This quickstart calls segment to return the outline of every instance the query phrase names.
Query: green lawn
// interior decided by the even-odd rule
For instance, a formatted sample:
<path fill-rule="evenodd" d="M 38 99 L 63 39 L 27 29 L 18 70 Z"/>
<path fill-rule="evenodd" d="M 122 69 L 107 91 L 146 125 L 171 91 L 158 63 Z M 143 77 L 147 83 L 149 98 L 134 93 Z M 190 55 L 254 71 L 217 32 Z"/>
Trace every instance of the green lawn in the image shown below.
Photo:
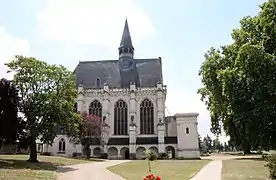
<path fill-rule="evenodd" d="M 39 180 L 37 179 L 46 180 L 55 180 L 56 178 L 56 170 L 58 166 L 70 165 L 83 163 L 90 162 L 84 159 L 79 159 L 67 158 L 52 156 L 38 156 L 38 161 L 39 159 L 40 163 L 29 163 L 25 161 L 28 159 L 28 155 L 0 155 L 0 180 Z"/>
<path fill-rule="evenodd" d="M 262 159 L 258 158 L 243 158 L 240 159 L 226 160 L 223 161 L 222 176 L 222 180 L 264 180 L 268 179 L 268 170 L 265 166 L 264 168 L 265 163 Z"/>
<path fill-rule="evenodd" d="M 187 180 L 194 175 L 205 165 L 210 161 L 208 160 L 159 160 L 157 161 L 151 162 L 152 164 L 152 172 L 160 177 L 165 180 Z M 145 160 L 137 160 L 129 162 L 110 167 L 108 169 L 113 172 L 123 177 L 127 180 L 139 180 L 143 179 L 144 176 L 148 174 L 148 168 L 147 163 L 149 163 Z"/>

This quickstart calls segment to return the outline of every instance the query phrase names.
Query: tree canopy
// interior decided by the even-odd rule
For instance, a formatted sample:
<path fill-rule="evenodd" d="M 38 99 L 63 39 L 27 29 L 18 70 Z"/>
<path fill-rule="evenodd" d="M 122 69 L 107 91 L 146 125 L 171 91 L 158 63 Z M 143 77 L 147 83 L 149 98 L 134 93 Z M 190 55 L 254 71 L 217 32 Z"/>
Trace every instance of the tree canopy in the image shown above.
<path fill-rule="evenodd" d="M 0 79 L 0 144 L 4 142 L 15 142 L 19 137 L 19 136 L 23 129 L 23 123 L 19 117 L 18 118 L 19 99 L 17 87 L 10 81 L 6 79 Z"/>
<path fill-rule="evenodd" d="M 248 16 L 241 19 L 239 28 L 233 30 L 232 35 L 233 43 L 225 45 L 218 49 L 212 47 L 205 55 L 205 59 L 200 69 L 199 75 L 201 76 L 203 85 L 198 91 L 210 112 L 212 126 L 211 131 L 216 134 L 220 134 L 222 129 L 229 135 L 235 145 L 241 147 L 245 152 L 249 152 L 251 148 L 276 149 L 276 143 L 276 80 L 275 76 L 276 66 L 276 15 L 275 11 L 276 7 L 276 0 L 269 0 L 260 6 L 260 12 L 255 16 Z"/>
<path fill-rule="evenodd" d="M 81 144 L 84 148 L 84 155 L 85 153 L 87 157 L 90 157 L 91 153 L 90 145 L 95 144 L 100 145 L 103 149 L 104 143 L 104 136 L 106 132 L 106 128 L 105 119 L 103 121 L 100 117 L 93 115 L 85 113 L 81 113 L 81 121 L 78 127 L 78 131 L 70 135 L 71 137 L 71 141 L 74 143 Z"/>
<path fill-rule="evenodd" d="M 29 161 L 33 162 L 37 162 L 36 140 L 39 139 L 45 143 L 52 143 L 56 135 L 55 127 L 59 125 L 63 126 L 69 130 L 69 128 L 77 128 L 77 126 L 74 109 L 75 99 L 77 95 L 73 73 L 62 66 L 52 65 L 47 64 L 46 62 L 40 61 L 32 57 L 15 56 L 15 59 L 11 62 L 7 64 L 10 72 L 15 72 L 13 83 L 18 87 L 20 99 L 19 110 L 24 115 L 25 127 L 24 141 L 30 146 L 31 153 Z"/>

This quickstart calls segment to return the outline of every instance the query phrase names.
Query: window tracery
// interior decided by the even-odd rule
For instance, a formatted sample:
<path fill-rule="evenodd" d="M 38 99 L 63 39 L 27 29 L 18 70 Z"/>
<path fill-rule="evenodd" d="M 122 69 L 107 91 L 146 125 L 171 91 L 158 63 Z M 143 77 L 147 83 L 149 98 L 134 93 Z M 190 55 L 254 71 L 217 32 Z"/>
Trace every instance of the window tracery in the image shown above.
<path fill-rule="evenodd" d="M 127 135 L 128 133 L 128 109 L 126 102 L 122 100 L 120 100 L 116 102 L 114 106 L 114 135 Z"/>
<path fill-rule="evenodd" d="M 97 100 L 95 100 L 90 104 L 89 109 L 89 114 L 92 115 L 102 118 L 102 104 Z"/>
<path fill-rule="evenodd" d="M 66 147 L 66 143 L 64 139 L 62 138 L 59 142 L 59 152 L 65 152 Z"/>
<path fill-rule="evenodd" d="M 154 134 L 154 108 L 153 104 L 149 99 L 144 99 L 140 105 L 140 134 Z"/>

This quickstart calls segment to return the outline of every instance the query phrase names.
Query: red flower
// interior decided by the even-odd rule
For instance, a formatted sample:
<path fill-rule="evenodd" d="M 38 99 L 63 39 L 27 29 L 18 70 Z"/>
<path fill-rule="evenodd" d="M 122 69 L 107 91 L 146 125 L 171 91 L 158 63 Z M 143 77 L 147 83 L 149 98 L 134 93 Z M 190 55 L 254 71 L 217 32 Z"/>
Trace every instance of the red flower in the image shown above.
<path fill-rule="evenodd" d="M 145 180 L 160 180 L 162 179 L 158 176 L 153 175 L 155 174 L 150 174 L 146 176 L 142 179 Z"/>

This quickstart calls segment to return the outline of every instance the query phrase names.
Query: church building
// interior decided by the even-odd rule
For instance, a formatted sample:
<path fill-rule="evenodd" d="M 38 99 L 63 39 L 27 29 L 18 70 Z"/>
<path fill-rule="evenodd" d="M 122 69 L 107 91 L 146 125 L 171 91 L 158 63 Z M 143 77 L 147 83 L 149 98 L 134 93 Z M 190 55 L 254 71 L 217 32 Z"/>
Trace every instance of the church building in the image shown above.
<path fill-rule="evenodd" d="M 177 158 L 181 159 L 190 158 L 199 158 L 198 133 L 198 124 L 197 119 L 198 113 L 178 113 L 173 116 L 165 117 L 165 105 L 167 90 L 167 86 L 163 84 L 162 61 L 161 57 L 149 59 L 140 59 L 134 58 L 134 48 L 131 38 L 127 20 L 126 20 L 119 48 L 118 49 L 119 57 L 114 60 L 88 61 L 80 61 L 74 71 L 76 78 L 76 82 L 78 89 L 78 96 L 76 102 L 76 107 L 79 112 L 83 112 L 100 117 L 105 124 L 105 129 L 103 136 L 105 144 L 103 150 L 101 145 L 97 143 L 93 143 L 90 147 L 92 156 L 97 156 L 103 151 L 107 154 L 109 159 L 139 159 L 145 157 L 145 150 L 150 149 L 160 155 L 166 155 L 170 158 Z M 73 153 L 81 153 L 84 148 L 80 145 L 71 144 L 65 133 L 59 133 L 55 139 L 53 144 L 43 147 L 43 151 L 47 151 L 57 155 L 72 156 Z"/>

